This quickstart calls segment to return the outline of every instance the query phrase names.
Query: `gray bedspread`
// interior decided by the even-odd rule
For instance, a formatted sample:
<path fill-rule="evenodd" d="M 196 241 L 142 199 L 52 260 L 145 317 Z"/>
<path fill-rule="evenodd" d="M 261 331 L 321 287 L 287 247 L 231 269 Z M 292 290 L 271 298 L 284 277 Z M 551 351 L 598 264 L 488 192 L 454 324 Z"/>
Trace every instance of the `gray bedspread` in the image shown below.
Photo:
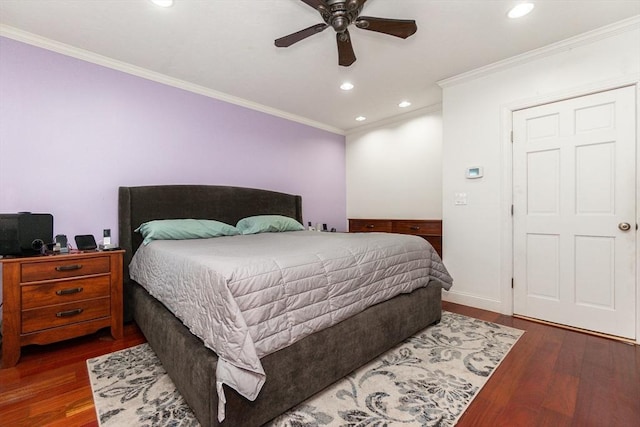
<path fill-rule="evenodd" d="M 168 308 L 219 357 L 216 375 L 219 400 L 218 419 L 224 419 L 224 396 L 222 384 L 228 385 L 250 400 L 256 398 L 265 380 L 260 358 L 285 347 L 302 338 L 354 315 L 373 305 L 424 286 L 434 279 L 440 281 L 445 289 L 451 288 L 452 280 L 436 252 L 424 239 L 414 236 L 380 233 L 347 234 L 299 231 L 190 240 L 155 241 L 138 249 L 130 265 L 131 277 Z"/>

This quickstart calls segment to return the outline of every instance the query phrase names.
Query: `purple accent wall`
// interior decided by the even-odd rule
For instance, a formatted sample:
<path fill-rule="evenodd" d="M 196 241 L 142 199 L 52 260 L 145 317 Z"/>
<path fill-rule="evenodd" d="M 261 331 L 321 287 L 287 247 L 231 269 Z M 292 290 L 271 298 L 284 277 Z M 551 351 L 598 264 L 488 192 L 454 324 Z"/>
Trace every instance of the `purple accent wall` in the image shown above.
<path fill-rule="evenodd" d="M 260 188 L 302 195 L 304 221 L 325 223 L 340 230 L 346 230 L 345 137 L 332 133 L 151 81 L 9 39 L 0 37 L 0 213 L 24 211 L 53 213 L 55 233 L 68 235 L 71 240 L 75 234 L 94 234 L 99 242 L 104 228 L 111 228 L 113 236 L 117 236 L 117 187 L 122 186 L 166 184 L 198 184 L 229 185 Z"/>

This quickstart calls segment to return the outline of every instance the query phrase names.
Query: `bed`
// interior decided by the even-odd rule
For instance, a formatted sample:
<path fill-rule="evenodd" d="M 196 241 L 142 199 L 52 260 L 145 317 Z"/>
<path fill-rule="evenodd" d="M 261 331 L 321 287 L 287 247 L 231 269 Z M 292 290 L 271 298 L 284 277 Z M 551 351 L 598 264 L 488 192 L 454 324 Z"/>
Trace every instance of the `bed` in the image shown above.
<path fill-rule="evenodd" d="M 230 387 L 224 386 L 224 393 L 226 397 L 224 422 L 218 421 L 219 407 L 216 373 L 219 362 L 218 356 L 197 337 L 171 311 L 131 278 L 128 270 L 133 256 L 143 243 L 143 237 L 135 231 L 141 224 L 154 220 L 191 218 L 216 220 L 233 225 L 243 218 L 258 215 L 279 215 L 302 221 L 302 202 L 299 196 L 258 189 L 222 186 L 188 185 L 166 185 L 160 186 L 124 187 L 119 188 L 119 244 L 125 251 L 125 320 L 135 320 L 177 387 L 203 426 L 260 426 L 311 396 L 425 327 L 438 322 L 441 317 L 441 293 L 443 282 L 431 279 L 427 285 L 376 304 L 331 326 L 305 336 L 292 344 L 259 358 L 267 378 L 255 401 L 247 400 Z"/>

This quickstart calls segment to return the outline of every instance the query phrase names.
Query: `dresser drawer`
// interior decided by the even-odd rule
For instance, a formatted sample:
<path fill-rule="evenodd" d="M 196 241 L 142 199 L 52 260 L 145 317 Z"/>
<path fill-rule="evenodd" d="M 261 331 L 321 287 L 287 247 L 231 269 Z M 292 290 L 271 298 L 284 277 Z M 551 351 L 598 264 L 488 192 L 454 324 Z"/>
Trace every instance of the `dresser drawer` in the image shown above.
<path fill-rule="evenodd" d="M 32 262 L 22 263 L 21 268 L 21 282 L 28 282 L 89 275 L 106 273 L 110 273 L 110 260 L 108 256 L 99 256 L 101 257 L 81 258 L 75 259 L 53 258 L 44 262 Z"/>
<path fill-rule="evenodd" d="M 430 243 L 439 255 L 441 258 L 442 256 L 442 237 L 440 236 L 434 236 L 429 235 L 425 236 L 421 236 Z"/>
<path fill-rule="evenodd" d="M 80 322 L 110 316 L 111 310 L 110 297 L 80 301 L 26 310 L 22 310 L 22 328 L 21 332 L 24 334 Z"/>
<path fill-rule="evenodd" d="M 83 300 L 110 296 L 110 276 L 96 276 L 98 277 L 71 279 L 42 284 L 24 285 L 21 288 L 22 300 L 22 309 L 29 309 Z"/>
<path fill-rule="evenodd" d="M 438 236 L 442 234 L 442 225 L 441 221 L 417 220 L 397 220 L 393 222 L 392 232 L 396 233 L 418 235 L 434 235 Z"/>
<path fill-rule="evenodd" d="M 349 219 L 349 232 L 392 232 L 392 222 L 388 220 L 367 220 Z"/>

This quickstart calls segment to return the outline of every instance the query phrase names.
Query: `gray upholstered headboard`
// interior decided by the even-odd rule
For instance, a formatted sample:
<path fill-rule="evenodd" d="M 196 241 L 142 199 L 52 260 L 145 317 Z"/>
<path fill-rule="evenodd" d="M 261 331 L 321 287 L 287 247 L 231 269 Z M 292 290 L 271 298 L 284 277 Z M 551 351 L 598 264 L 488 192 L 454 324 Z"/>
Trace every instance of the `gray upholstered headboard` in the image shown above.
<path fill-rule="evenodd" d="M 119 187 L 119 246 L 126 251 L 124 257 L 124 273 L 125 285 L 129 281 L 128 266 L 133 255 L 142 242 L 141 235 L 133 231 L 143 223 L 150 220 L 191 218 L 198 219 L 214 219 L 233 225 L 242 218 L 254 215 L 273 214 L 288 216 L 302 222 L 301 196 L 287 194 L 265 190 L 238 187 L 197 185 L 163 185 L 155 186 Z"/>
<path fill-rule="evenodd" d="M 239 187 L 196 185 L 165 185 L 159 186 L 119 187 L 119 246 L 126 251 L 125 266 L 128 266 L 130 259 L 142 242 L 141 235 L 133 231 L 146 221 L 161 219 L 178 219 L 182 218 L 213 219 L 234 225 L 241 219 L 248 216 L 264 214 L 277 214 L 293 217 L 302 223 L 301 197 L 272 191 Z"/>

